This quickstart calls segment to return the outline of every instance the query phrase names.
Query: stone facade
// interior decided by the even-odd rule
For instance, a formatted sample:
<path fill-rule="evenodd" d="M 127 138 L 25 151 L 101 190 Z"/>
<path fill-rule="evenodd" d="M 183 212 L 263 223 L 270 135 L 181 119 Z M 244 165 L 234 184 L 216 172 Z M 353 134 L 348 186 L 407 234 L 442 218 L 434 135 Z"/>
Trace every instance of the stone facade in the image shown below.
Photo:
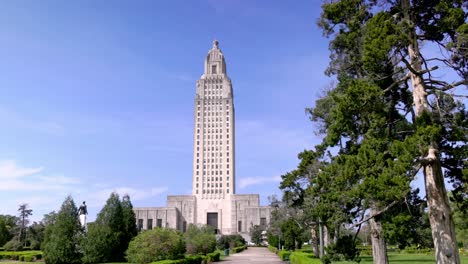
<path fill-rule="evenodd" d="M 208 53 L 205 62 L 204 73 L 197 82 L 194 109 L 194 132 L 192 188 L 192 195 L 168 195 L 166 207 L 134 208 L 137 220 L 137 224 L 140 229 L 150 229 L 158 226 L 172 228 L 185 231 L 188 224 L 207 224 L 213 226 L 220 234 L 232 234 L 239 233 L 248 238 L 248 233 L 251 226 L 256 225 L 267 226 L 270 221 L 271 207 L 260 206 L 259 194 L 235 194 L 235 123 L 234 100 L 232 84 L 227 74 L 227 69 L 224 56 L 219 47 L 218 41 L 214 41 L 212 49 Z"/>

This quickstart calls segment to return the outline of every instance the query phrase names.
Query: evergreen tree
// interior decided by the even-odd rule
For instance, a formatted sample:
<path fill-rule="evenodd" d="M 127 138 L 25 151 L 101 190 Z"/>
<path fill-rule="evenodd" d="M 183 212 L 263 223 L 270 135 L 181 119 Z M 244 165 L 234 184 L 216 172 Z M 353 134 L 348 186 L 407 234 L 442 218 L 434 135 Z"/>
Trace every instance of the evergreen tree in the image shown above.
<path fill-rule="evenodd" d="M 124 252 L 127 249 L 130 242 L 132 238 L 136 236 L 138 234 L 138 230 L 136 224 L 136 218 L 135 214 L 133 210 L 133 206 L 130 199 L 129 195 L 124 195 L 121 203 L 123 214 L 124 230 L 124 234 L 122 240 L 122 248 L 124 248 Z"/>
<path fill-rule="evenodd" d="M 137 234 L 135 217 L 129 195 L 124 196 L 121 202 L 117 193 L 112 193 L 104 206 L 97 216 L 96 221 L 90 224 L 87 233 L 82 242 L 82 246 L 84 254 L 83 258 L 83 262 L 88 263 L 111 262 L 120 262 L 125 260 L 124 254 L 128 247 L 130 240 Z"/>
<path fill-rule="evenodd" d="M 311 112 L 313 119 L 323 122 L 322 132 L 327 133 L 324 142 L 327 146 L 341 146 L 341 154 L 349 155 L 350 166 L 358 165 L 358 178 L 367 179 L 367 193 L 358 194 L 372 211 L 370 221 L 380 220 L 383 209 L 388 210 L 393 195 L 395 201 L 405 196 L 406 183 L 412 180 L 416 172 L 421 169 L 425 178 L 428 209 L 437 263 L 460 263 L 452 219 L 443 179 L 442 166 L 446 169 L 445 174 L 455 186 L 454 198 L 462 203 L 467 197 L 466 177 L 467 129 L 465 107 L 454 100 L 456 88 L 467 83 L 468 69 L 466 48 L 468 43 L 466 17 L 461 0 L 441 0 L 437 1 L 415 0 L 387 1 L 343 0 L 325 3 L 319 24 L 326 35 L 333 38 L 330 43 L 331 61 L 327 73 L 338 77 L 338 86 L 323 99 L 319 101 Z M 437 71 L 441 66 L 458 74 L 461 78 L 452 82 L 438 78 Z M 443 50 L 448 56 L 431 52 L 431 57 L 420 48 L 422 41 Z M 377 187 L 386 183 L 393 191 L 383 196 L 371 194 L 371 187 Z M 374 255 L 374 263 L 387 263 L 384 251 Z M 374 99 L 362 104 L 371 95 Z M 372 164 L 384 165 L 381 170 Z M 407 180 L 402 176 L 405 169 Z"/>
<path fill-rule="evenodd" d="M 20 228 L 19 241 L 23 242 L 21 243 L 26 243 L 26 227 L 28 224 L 28 217 L 32 215 L 32 209 L 28 209 L 28 204 L 24 203 L 26 204 L 21 204 L 18 209 L 18 210 L 20 213 Z"/>
<path fill-rule="evenodd" d="M 55 223 L 46 227 L 44 242 L 42 248 L 45 262 L 49 264 L 68 264 L 81 263 L 81 254 L 78 247 L 78 243 L 81 232 L 81 226 L 78 219 L 78 214 L 76 206 L 72 198 L 68 196 L 63 203 L 60 210 L 57 215 Z"/>

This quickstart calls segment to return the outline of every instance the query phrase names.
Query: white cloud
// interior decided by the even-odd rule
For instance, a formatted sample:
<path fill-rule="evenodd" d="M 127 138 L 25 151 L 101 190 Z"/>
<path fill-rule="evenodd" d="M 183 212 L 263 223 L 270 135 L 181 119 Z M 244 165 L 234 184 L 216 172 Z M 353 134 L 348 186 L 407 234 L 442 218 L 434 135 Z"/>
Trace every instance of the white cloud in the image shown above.
<path fill-rule="evenodd" d="M 276 176 L 272 177 L 251 177 L 241 178 L 239 181 L 239 187 L 242 188 L 243 188 L 254 185 L 258 185 L 268 183 L 277 183 L 281 181 L 281 177 L 279 176 Z"/>
<path fill-rule="evenodd" d="M 15 160 L 0 160 L 0 182 L 1 180 L 0 190 L 13 192 L 14 191 L 34 191 L 57 190 L 63 190 L 68 189 L 71 185 L 75 185 L 79 183 L 78 179 L 61 176 L 44 176 L 40 174 L 44 171 L 44 167 L 31 168 L 19 166 Z"/>
<path fill-rule="evenodd" d="M 42 171 L 43 169 L 42 167 L 34 168 L 27 168 L 19 167 L 14 160 L 4 160 L 0 161 L 0 180 L 4 180 L 15 179 L 32 175 L 36 174 Z"/>
<path fill-rule="evenodd" d="M 102 206 L 109 197 L 112 192 L 115 192 L 121 196 L 125 195 L 129 195 L 132 202 L 144 200 L 161 194 L 167 192 L 168 187 L 155 187 L 148 189 L 140 189 L 128 187 L 117 187 L 115 188 L 110 188 L 98 191 L 91 195 L 90 203 L 89 201 L 90 206 L 98 206 L 98 207 Z"/>

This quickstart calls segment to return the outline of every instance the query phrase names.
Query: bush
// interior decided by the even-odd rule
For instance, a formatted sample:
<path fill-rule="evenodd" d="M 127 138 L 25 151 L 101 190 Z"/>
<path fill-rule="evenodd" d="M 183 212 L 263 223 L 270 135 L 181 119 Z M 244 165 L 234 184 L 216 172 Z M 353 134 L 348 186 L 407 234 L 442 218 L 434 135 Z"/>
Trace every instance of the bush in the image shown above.
<path fill-rule="evenodd" d="M 217 243 L 213 228 L 209 226 L 204 226 L 198 227 L 192 224 L 188 226 L 187 232 L 184 234 L 186 242 L 186 252 L 189 254 L 201 254 L 205 255 L 209 253 L 214 252 L 216 248 L 216 243 Z"/>
<path fill-rule="evenodd" d="M 238 253 L 243 251 L 243 250 L 247 249 L 247 246 L 243 245 L 245 246 L 241 246 L 232 248 L 232 252 L 234 253 Z"/>
<path fill-rule="evenodd" d="M 278 253 L 278 249 L 276 247 L 269 245 L 268 246 L 269 251 L 270 251 L 276 254 Z"/>
<path fill-rule="evenodd" d="M 187 264 L 186 259 L 180 259 L 178 260 L 164 260 L 153 262 L 151 263 L 154 264 Z"/>
<path fill-rule="evenodd" d="M 184 257 L 185 249 L 185 243 L 181 233 L 175 230 L 156 228 L 156 229 L 145 231 L 136 236 L 130 243 L 127 251 L 126 252 L 128 262 L 139 263 L 148 263 L 156 261 L 169 259 L 174 260 L 180 259 Z"/>
<path fill-rule="evenodd" d="M 282 250 L 278 252 L 278 255 L 281 260 L 285 261 L 289 260 L 289 258 L 291 254 L 291 252 L 290 251 Z"/>
<path fill-rule="evenodd" d="M 332 244 L 328 247 L 327 248 L 327 255 L 329 256 L 330 260 L 334 261 L 349 260 L 359 262 L 360 260 L 359 255 L 359 251 L 354 241 L 353 236 L 349 235 L 339 237 L 336 244 Z"/>
<path fill-rule="evenodd" d="M 202 256 L 198 255 L 194 255 L 192 256 L 188 256 L 185 258 L 186 262 L 186 264 L 200 264 L 202 262 L 203 258 Z"/>
<path fill-rule="evenodd" d="M 209 263 L 212 262 L 216 262 L 220 261 L 220 253 L 218 252 L 214 252 L 216 253 L 210 253 L 206 255 L 207 257 L 206 261 Z"/>
<path fill-rule="evenodd" d="M 22 242 L 21 242 L 15 238 L 14 238 L 8 242 L 4 245 L 4 249 L 7 251 L 21 251 L 23 249 Z"/>
<path fill-rule="evenodd" d="M 227 248 L 232 248 L 242 246 L 244 246 L 246 243 L 245 239 L 240 235 L 239 234 L 236 234 L 232 235 L 223 235 L 218 239 L 217 244 L 217 248 L 223 250 Z"/>
<path fill-rule="evenodd" d="M 29 262 L 33 262 L 34 260 L 34 256 L 30 255 L 26 255 L 22 256 L 24 257 L 22 261 Z"/>

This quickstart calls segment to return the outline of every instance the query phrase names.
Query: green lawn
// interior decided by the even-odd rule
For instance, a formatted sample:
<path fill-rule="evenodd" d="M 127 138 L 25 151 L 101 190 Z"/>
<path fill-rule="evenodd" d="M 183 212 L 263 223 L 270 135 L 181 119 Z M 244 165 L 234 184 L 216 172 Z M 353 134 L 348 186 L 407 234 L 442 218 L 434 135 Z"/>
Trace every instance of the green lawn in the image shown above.
<path fill-rule="evenodd" d="M 433 255 L 421 254 L 407 254 L 389 253 L 389 262 L 392 263 L 404 264 L 429 263 L 435 263 L 435 260 Z M 362 261 L 359 263 L 364 264 L 372 264 L 372 256 L 362 256 Z M 468 256 L 461 256 L 461 264 L 468 264 Z M 354 263 L 356 262 L 341 261 L 339 262 L 334 262 L 332 263 L 341 264 L 349 264 Z"/>

